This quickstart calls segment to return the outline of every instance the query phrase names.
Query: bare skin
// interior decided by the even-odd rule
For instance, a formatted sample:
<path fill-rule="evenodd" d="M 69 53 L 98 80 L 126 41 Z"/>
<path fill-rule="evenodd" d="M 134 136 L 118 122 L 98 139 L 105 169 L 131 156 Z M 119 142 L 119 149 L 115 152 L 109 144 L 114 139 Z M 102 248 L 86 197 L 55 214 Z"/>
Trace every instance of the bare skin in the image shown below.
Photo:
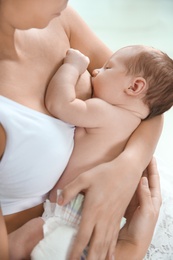
<path fill-rule="evenodd" d="M 57 68 L 59 66 L 69 47 L 68 33 L 70 29 L 68 24 L 66 24 L 65 18 L 56 18 L 51 22 L 47 28 L 42 30 L 20 31 L 16 32 L 16 41 L 20 38 L 20 53 L 17 58 L 15 52 L 12 60 L 5 57 L 1 58 L 0 64 L 1 74 L 1 78 L 0 82 L 1 86 L 0 90 L 0 94 L 42 113 L 49 114 L 44 105 L 44 94 L 48 83 L 51 77 Z M 14 230 L 33 217 L 40 216 L 43 210 L 42 206 L 38 204 L 38 206 L 23 212 L 13 214 L 9 216 L 5 216 L 5 220 L 7 224 L 8 233 Z M 1 125 L 0 130 L 0 143 L 2 143 L 0 156 L 2 156 L 5 146 L 5 134 Z M 90 89 L 90 85 L 89 88 L 85 90 L 86 96 Z M 43 40 L 42 47 L 41 49 L 39 43 Z M 54 31 L 58 31 L 58 35 L 54 35 Z M 71 11 L 67 10 L 65 16 Z M 31 49 L 30 42 L 32 40 L 32 47 Z M 54 42 L 53 46 L 49 43 Z M 61 42 L 59 42 L 59 37 L 61 38 Z M 107 51 L 106 57 L 110 51 Z M 82 92 L 80 87 L 80 96 Z M 54 47 L 58 45 L 58 49 Z M 104 62 L 104 57 L 101 58 Z M 28 68 L 35 68 L 32 70 Z M 65 32 L 63 27 L 65 27 Z"/>
<path fill-rule="evenodd" d="M 4 221 L 1 210 L 0 208 L 0 228 L 1 232 L 0 237 L 0 259 L 7 260 L 9 259 L 9 251 L 8 244 L 7 233 Z"/>
<path fill-rule="evenodd" d="M 57 5 L 60 1 L 51 0 L 52 5 L 44 0 L 45 9 L 43 9 L 43 0 L 25 0 L 25 5 L 22 0 L 0 0 L 0 94 L 23 105 L 45 114 L 49 114 L 44 105 L 45 92 L 49 81 L 54 73 L 60 65 L 66 53 L 67 49 L 71 48 L 78 49 L 87 56 L 89 57 L 91 62 L 89 68 L 90 73 L 95 68 L 101 67 L 110 55 L 111 57 L 111 52 L 89 29 L 85 24 L 69 6 L 60 17 L 56 17 Z M 64 199 L 61 203 L 66 203 L 80 191 L 85 190 L 86 194 L 85 205 L 83 213 L 83 217 L 77 239 L 72 253 L 72 257 L 78 257 L 85 246 L 92 237 L 92 242 L 88 259 L 98 259 L 97 247 L 102 257 L 109 252 L 110 257 L 113 254 L 115 246 L 117 234 L 117 227 L 124 212 L 140 179 L 143 170 L 150 161 L 160 135 L 162 126 L 162 120 L 160 116 L 149 121 L 142 123 L 140 127 L 135 131 L 127 145 L 125 150 L 117 159 L 86 172 L 65 188 L 63 193 Z M 4 216 L 7 227 L 8 233 L 12 232 L 24 224 L 30 219 L 40 216 L 43 210 L 41 204 L 36 207 L 19 212 L 10 215 Z M 2 127 L 0 127 L 0 157 L 2 157 L 6 146 L 6 135 Z M 113 194 L 112 199 L 107 206 L 112 209 L 109 216 L 104 214 L 107 210 L 104 203 L 110 192 Z M 40 13 L 35 15 L 34 21 L 31 14 L 28 10 L 28 7 L 35 7 L 35 4 L 40 6 L 40 8 L 34 8 Z M 115 228 L 110 227 L 111 215 L 116 216 Z M 104 222 L 104 227 L 101 234 L 98 227 Z M 47 2 L 49 7 L 55 6 L 53 11 L 46 7 Z M 89 215 L 90 210 L 97 213 L 93 216 Z M 124 183 L 123 187 L 118 187 L 117 183 Z M 108 229 L 110 234 L 104 239 Z M 53 16 L 47 14 L 48 11 L 52 12 Z M 27 30 L 33 27 L 38 29 Z M 109 176 L 104 173 L 109 171 Z M 110 183 L 105 187 L 105 182 Z M 99 190 L 102 190 L 102 194 L 99 194 Z M 120 209 L 117 216 L 117 208 Z M 98 220 L 98 214 L 102 217 Z M 119 174 L 120 170 L 124 174 Z M 120 203 L 119 196 L 122 199 Z"/>
<path fill-rule="evenodd" d="M 131 75 L 127 76 L 124 61 L 132 52 L 131 48 L 124 48 L 116 53 L 106 62 L 102 68 L 95 70 L 92 74 L 92 80 L 93 97 L 84 101 L 76 98 L 75 88 L 79 76 L 85 72 L 89 62 L 88 58 L 78 51 L 73 49 L 68 51 L 62 65 L 54 75 L 49 84 L 46 94 L 45 103 L 52 115 L 64 121 L 76 126 L 75 135 L 74 139 L 75 143 L 72 154 L 66 168 L 56 186 L 50 193 L 50 200 L 56 203 L 56 192 L 57 188 L 63 188 L 80 174 L 102 163 L 111 161 L 122 152 L 130 136 L 140 123 L 142 119 L 148 116 L 149 110 L 142 100 L 146 86 L 144 77 L 136 77 Z"/>
<path fill-rule="evenodd" d="M 114 255 L 115 259 L 120 260 L 126 260 L 128 255 L 128 260 L 141 260 L 145 255 L 150 244 L 159 213 L 161 204 L 161 195 L 159 177 L 156 163 L 153 158 L 146 171 L 146 176 L 141 179 L 137 189 L 126 211 L 125 216 L 127 220 L 125 226 L 120 231 L 118 238 L 117 244 L 114 250 L 115 251 Z M 10 234 L 9 238 L 10 252 L 11 252 L 10 257 L 11 260 L 30 259 L 30 255 L 33 248 L 43 237 L 43 227 L 44 221 L 40 218 L 36 218 L 28 222 L 16 231 Z M 16 234 L 18 238 L 16 241 Z M 20 254 L 20 258 L 18 257 Z"/>

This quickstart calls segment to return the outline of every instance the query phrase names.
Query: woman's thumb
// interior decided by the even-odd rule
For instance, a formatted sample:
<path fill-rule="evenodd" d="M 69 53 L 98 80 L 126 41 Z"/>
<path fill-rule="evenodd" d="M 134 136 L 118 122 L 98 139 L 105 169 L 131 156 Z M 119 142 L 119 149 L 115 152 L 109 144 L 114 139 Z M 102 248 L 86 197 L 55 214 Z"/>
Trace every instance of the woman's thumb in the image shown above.
<path fill-rule="evenodd" d="M 138 189 L 139 199 L 139 203 L 141 207 L 142 208 L 144 209 L 150 207 L 151 203 L 151 193 L 149 188 L 148 181 L 147 177 L 142 177 L 139 185 L 139 191 Z"/>
<path fill-rule="evenodd" d="M 81 183 L 79 179 L 81 177 L 77 177 L 77 178 L 65 186 L 62 190 L 58 197 L 57 202 L 60 205 L 65 205 L 71 201 L 75 196 L 77 196 L 78 192 L 79 194 L 80 192 L 83 188 L 81 185 Z"/>

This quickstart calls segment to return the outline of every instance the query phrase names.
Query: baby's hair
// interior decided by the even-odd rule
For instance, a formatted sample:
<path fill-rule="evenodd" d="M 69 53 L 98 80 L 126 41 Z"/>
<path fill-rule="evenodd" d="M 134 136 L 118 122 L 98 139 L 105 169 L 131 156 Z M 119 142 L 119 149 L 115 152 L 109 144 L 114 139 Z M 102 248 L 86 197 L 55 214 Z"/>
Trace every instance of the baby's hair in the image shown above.
<path fill-rule="evenodd" d="M 136 45 L 135 48 L 139 46 L 139 53 L 133 57 L 131 56 L 126 63 L 127 69 L 127 74 L 130 74 L 143 77 L 147 83 L 147 89 L 146 94 L 143 100 L 145 104 L 147 104 L 149 108 L 150 112 L 147 118 L 151 118 L 157 115 L 159 115 L 170 109 L 173 105 L 173 60 L 166 54 L 162 52 L 151 47 L 147 47 L 140 45 Z"/>

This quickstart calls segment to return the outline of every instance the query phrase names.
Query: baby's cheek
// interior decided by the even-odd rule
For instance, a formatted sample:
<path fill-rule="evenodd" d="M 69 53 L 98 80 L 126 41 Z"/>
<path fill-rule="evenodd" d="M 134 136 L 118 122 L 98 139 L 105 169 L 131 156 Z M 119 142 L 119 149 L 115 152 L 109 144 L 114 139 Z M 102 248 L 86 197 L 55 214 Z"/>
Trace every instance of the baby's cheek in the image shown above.
<path fill-rule="evenodd" d="M 81 75 L 77 83 L 75 88 L 76 92 L 77 99 L 78 98 L 84 100 L 91 98 L 92 89 L 91 84 L 91 76 L 89 72 L 87 71 Z"/>

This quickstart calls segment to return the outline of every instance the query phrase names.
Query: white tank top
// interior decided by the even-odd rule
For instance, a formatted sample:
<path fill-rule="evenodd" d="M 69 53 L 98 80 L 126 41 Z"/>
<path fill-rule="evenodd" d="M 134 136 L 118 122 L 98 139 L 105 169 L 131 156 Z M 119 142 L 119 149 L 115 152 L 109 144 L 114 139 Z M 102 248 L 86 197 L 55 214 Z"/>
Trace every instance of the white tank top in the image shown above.
<path fill-rule="evenodd" d="M 70 125 L 50 116 L 34 110 L 9 99 L 2 96 L 0 96 L 0 122 L 5 130 L 7 138 L 6 147 L 4 154 L 0 162 L 0 199 L 3 215 L 11 214 L 17 212 L 33 207 L 43 202 L 47 197 L 48 193 L 53 187 L 60 177 L 67 164 L 73 148 L 74 142 L 74 126 Z"/>

